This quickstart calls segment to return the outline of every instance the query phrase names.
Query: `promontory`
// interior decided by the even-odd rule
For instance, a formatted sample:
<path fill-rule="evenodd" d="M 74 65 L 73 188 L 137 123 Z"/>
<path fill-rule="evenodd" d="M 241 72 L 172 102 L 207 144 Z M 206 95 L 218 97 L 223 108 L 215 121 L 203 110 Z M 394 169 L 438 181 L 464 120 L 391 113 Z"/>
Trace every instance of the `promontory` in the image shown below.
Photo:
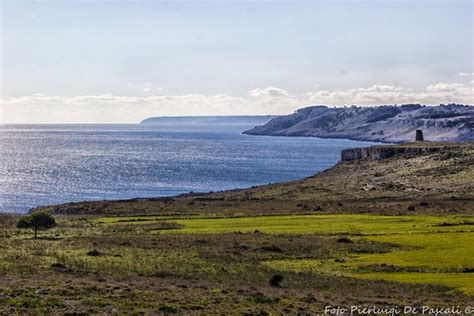
<path fill-rule="evenodd" d="M 415 130 L 420 129 L 424 132 L 426 141 L 462 141 L 474 139 L 474 106 L 470 105 L 454 104 L 431 106 L 416 104 L 405 104 L 403 105 L 389 105 L 365 107 L 361 106 L 339 107 L 330 107 L 322 105 L 305 107 L 289 115 L 276 117 L 265 124 L 253 128 L 244 132 L 244 134 L 255 135 L 288 136 L 304 136 L 326 138 L 341 138 L 366 141 L 371 141 L 397 143 L 413 140 Z"/>

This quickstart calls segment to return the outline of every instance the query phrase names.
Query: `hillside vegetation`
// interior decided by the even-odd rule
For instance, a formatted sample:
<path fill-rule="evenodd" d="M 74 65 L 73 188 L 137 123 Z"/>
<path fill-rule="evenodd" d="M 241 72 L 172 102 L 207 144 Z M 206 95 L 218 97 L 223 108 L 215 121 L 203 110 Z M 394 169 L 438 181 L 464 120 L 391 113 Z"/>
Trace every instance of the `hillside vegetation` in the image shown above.
<path fill-rule="evenodd" d="M 399 106 L 357 107 L 331 108 L 324 106 L 314 106 L 303 108 L 290 115 L 278 117 L 265 124 L 243 132 L 250 135 L 295 136 L 309 136 L 327 138 L 344 138 L 358 140 L 388 142 L 398 143 L 412 140 L 415 129 L 422 129 L 425 133 L 427 139 L 433 141 L 462 141 L 474 139 L 474 106 L 452 104 L 436 106 L 425 106 L 417 104 L 406 104 Z"/>

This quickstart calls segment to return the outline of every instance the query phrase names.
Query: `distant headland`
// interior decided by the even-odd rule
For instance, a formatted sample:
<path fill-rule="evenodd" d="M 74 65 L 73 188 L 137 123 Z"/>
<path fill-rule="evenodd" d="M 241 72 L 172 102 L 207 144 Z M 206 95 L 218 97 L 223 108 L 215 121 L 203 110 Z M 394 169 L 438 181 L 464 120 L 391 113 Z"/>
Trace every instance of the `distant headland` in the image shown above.
<path fill-rule="evenodd" d="M 275 115 L 260 115 L 253 116 L 247 115 L 249 116 L 172 116 L 152 117 L 144 120 L 139 124 L 150 125 L 172 125 L 176 124 L 181 125 L 225 125 L 229 126 L 240 125 L 248 125 L 253 126 L 267 123 L 267 122 L 276 117 Z"/>
<path fill-rule="evenodd" d="M 470 105 L 453 104 L 433 106 L 429 106 L 417 104 L 405 104 L 400 106 L 394 105 L 387 105 L 371 107 L 352 106 L 348 107 L 330 107 L 322 105 L 306 107 L 298 110 L 293 114 L 274 118 L 265 124 L 253 128 L 244 132 L 244 134 L 255 135 L 286 136 L 308 136 L 326 138 L 342 138 L 355 140 L 398 143 L 412 141 L 416 130 L 421 129 L 425 134 L 425 139 L 429 141 L 462 141 L 474 139 L 474 106 Z"/>

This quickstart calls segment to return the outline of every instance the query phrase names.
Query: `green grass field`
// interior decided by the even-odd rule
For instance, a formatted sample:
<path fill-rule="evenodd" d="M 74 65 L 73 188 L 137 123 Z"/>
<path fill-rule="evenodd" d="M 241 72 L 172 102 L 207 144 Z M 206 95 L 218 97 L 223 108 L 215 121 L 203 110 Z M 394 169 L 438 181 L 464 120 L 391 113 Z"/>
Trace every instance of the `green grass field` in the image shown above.
<path fill-rule="evenodd" d="M 180 229 L 152 230 L 151 233 L 172 233 L 185 234 L 206 233 L 217 234 L 237 232 L 252 232 L 257 231 L 270 234 L 303 234 L 346 235 L 354 239 L 361 239 L 374 242 L 395 245 L 396 249 L 386 253 L 352 254 L 335 259 L 325 260 L 307 258 L 301 259 L 288 259 L 267 261 L 263 263 L 274 270 L 297 272 L 320 272 L 338 274 L 357 278 L 401 282 L 438 284 L 456 288 L 468 294 L 474 294 L 474 217 L 462 216 L 392 216 L 349 214 L 334 214 L 332 215 L 300 215 L 223 218 L 190 218 L 180 219 L 176 217 L 171 221 L 180 226 Z M 155 217 L 110 217 L 97 219 L 98 222 L 109 224 L 130 223 L 147 223 L 171 220 L 171 218 Z"/>
<path fill-rule="evenodd" d="M 450 232 L 443 233 L 402 234 L 366 237 L 367 240 L 393 244 L 400 247 L 395 250 L 385 253 L 351 255 L 329 260 L 306 259 L 300 260 L 277 260 L 265 262 L 271 268 L 283 271 L 302 272 L 324 272 L 364 279 L 381 280 L 399 282 L 437 284 L 455 288 L 469 295 L 474 295 L 474 233 Z"/>
<path fill-rule="evenodd" d="M 462 216 L 429 216 L 423 215 L 401 216 L 366 215 L 356 214 L 333 214 L 329 215 L 290 215 L 220 218 L 190 218 L 180 219 L 180 217 L 154 217 L 142 216 L 124 217 L 118 216 L 97 218 L 95 222 L 110 224 L 142 224 L 172 220 L 183 228 L 166 230 L 170 233 L 225 233 L 238 231 L 243 232 L 251 232 L 258 230 L 265 233 L 280 234 L 341 234 L 364 235 L 394 234 L 417 233 L 425 232 L 474 231 L 474 217 Z"/>
<path fill-rule="evenodd" d="M 219 217 L 211 213 L 198 215 L 136 216 L 57 216 L 58 227 L 40 232 L 39 239 L 34 240 L 31 231 L 16 228 L 17 217 L 5 217 L 0 223 L 0 313 L 13 314 L 55 314 L 72 310 L 81 313 L 125 313 L 145 314 L 157 311 L 172 311 L 179 314 L 193 313 L 222 314 L 231 309 L 237 314 L 281 313 L 296 314 L 303 312 L 320 314 L 328 300 L 333 304 L 371 304 L 376 300 L 382 304 L 405 304 L 413 298 L 438 304 L 470 304 L 474 297 L 473 216 L 428 216 L 424 215 L 396 216 L 340 214 L 324 215 L 290 215 L 239 217 Z M 277 272 L 285 277 L 282 286 L 275 288 L 268 285 L 269 278 Z"/>
<path fill-rule="evenodd" d="M 273 234 L 307 234 L 346 235 L 351 238 L 360 239 L 381 243 L 396 245 L 396 249 L 386 253 L 352 254 L 329 260 L 311 259 L 290 259 L 266 261 L 265 265 L 278 271 L 330 273 L 364 279 L 382 280 L 400 282 L 438 284 L 455 288 L 467 294 L 474 294 L 474 217 L 460 216 L 397 216 L 334 214 L 332 215 L 300 215 L 223 218 L 188 218 L 184 219 L 174 218 L 172 222 L 180 225 L 179 229 L 160 230 L 150 231 L 154 233 L 208 233 L 217 234 L 237 232 L 259 232 Z M 162 217 L 110 217 L 100 218 L 96 221 L 109 224 L 130 223 L 145 223 L 167 221 Z"/>

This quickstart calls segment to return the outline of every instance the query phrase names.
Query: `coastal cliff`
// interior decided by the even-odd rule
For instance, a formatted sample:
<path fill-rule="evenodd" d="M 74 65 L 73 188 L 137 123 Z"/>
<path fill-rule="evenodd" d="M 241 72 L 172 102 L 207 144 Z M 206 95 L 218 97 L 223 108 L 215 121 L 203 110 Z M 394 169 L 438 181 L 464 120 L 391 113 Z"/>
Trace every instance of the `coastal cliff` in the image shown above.
<path fill-rule="evenodd" d="M 290 115 L 277 117 L 263 125 L 257 126 L 243 133 L 250 135 L 297 136 L 328 138 L 344 138 L 356 140 L 397 143 L 412 141 L 417 129 L 421 129 L 425 132 L 426 140 L 435 141 L 462 141 L 474 139 L 474 106 L 454 104 L 434 106 L 426 106 L 418 104 L 406 104 L 401 106 L 353 107 L 332 108 L 325 106 L 312 106 L 301 109 Z"/>
<path fill-rule="evenodd" d="M 403 145 L 385 146 L 375 146 L 363 148 L 354 148 L 346 149 L 341 151 L 341 162 L 349 162 L 359 160 L 379 160 L 391 158 L 395 156 L 402 156 L 407 158 L 411 157 L 427 155 L 439 152 L 450 150 L 460 146 L 458 145 L 460 144 L 420 142 L 408 143 Z"/>

